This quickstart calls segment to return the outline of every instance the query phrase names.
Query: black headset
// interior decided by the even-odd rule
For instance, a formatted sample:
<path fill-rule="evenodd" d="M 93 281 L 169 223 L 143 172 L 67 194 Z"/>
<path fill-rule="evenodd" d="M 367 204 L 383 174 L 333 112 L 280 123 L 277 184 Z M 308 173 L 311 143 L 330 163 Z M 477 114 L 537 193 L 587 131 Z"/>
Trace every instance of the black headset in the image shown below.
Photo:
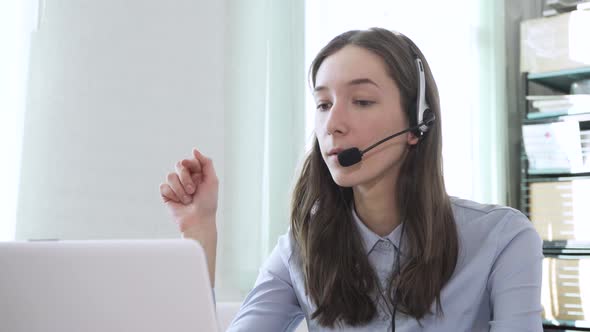
<path fill-rule="evenodd" d="M 412 43 L 408 38 L 404 36 L 410 46 L 413 56 L 419 80 L 418 87 L 418 91 L 415 104 L 416 114 L 415 122 L 411 123 L 411 126 L 415 126 L 421 124 L 417 130 L 413 133 L 418 137 L 422 137 L 431 127 L 436 119 L 436 117 L 426 100 L 426 82 L 423 63 L 421 59 L 414 50 Z"/>

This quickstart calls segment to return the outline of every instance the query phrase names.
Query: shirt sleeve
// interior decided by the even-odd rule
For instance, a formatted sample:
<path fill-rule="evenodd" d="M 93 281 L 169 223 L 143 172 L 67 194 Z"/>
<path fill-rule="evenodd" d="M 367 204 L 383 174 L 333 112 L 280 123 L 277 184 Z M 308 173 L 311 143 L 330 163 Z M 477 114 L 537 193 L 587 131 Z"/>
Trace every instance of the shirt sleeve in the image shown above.
<path fill-rule="evenodd" d="M 288 267 L 288 260 L 290 256 L 289 234 L 285 234 L 280 238 L 278 243 L 261 269 L 253 288 L 246 297 L 227 332 L 248 331 L 273 332 L 278 331 L 294 331 L 298 326 L 304 317 L 303 313 L 293 287 Z"/>
<path fill-rule="evenodd" d="M 542 250 L 542 241 L 529 220 L 519 212 L 513 211 L 504 217 L 504 222 L 498 240 L 497 255 L 488 280 L 492 310 L 492 319 L 490 323 L 490 332 L 511 332 L 515 331 L 530 332 L 542 332 L 541 304 L 542 266 L 543 255 Z"/>

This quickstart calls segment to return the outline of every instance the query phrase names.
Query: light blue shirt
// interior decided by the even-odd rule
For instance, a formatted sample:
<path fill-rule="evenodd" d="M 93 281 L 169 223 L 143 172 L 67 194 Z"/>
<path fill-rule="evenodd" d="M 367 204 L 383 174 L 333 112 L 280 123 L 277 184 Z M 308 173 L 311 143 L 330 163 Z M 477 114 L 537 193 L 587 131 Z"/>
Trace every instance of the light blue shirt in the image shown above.
<path fill-rule="evenodd" d="M 441 300 L 444 316 L 427 315 L 420 321 L 421 327 L 415 319 L 397 312 L 396 317 L 396 332 L 422 331 L 477 332 L 481 331 L 510 332 L 542 331 L 541 304 L 542 242 L 529 220 L 520 212 L 508 207 L 479 204 L 471 201 L 452 198 L 452 206 L 459 237 L 459 255 L 454 273 L 441 292 Z M 305 317 L 310 331 L 391 331 L 391 315 L 380 296 L 374 296 L 377 307 L 377 314 L 371 322 L 361 327 L 324 328 L 310 318 L 316 307 L 305 292 L 298 251 L 293 246 L 291 234 L 287 233 L 279 238 L 278 243 L 261 269 L 253 289 L 246 298 L 228 331 L 256 331 L 269 332 L 294 330 Z M 392 274 L 400 239 L 401 225 L 385 237 L 381 237 L 367 228 L 353 210 L 353 216 L 364 243 L 369 260 L 376 272 L 383 289 L 387 289 L 385 282 Z M 400 248 L 401 260 L 404 261 L 404 248 Z M 434 302 L 431 310 L 435 312 Z"/>

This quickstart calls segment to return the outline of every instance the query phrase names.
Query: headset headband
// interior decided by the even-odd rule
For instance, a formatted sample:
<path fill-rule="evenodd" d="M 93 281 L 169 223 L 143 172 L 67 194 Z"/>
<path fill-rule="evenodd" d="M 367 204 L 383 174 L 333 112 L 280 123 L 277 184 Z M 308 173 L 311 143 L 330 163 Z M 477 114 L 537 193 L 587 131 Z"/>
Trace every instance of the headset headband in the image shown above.
<path fill-rule="evenodd" d="M 417 74 L 418 72 L 418 90 L 416 100 L 416 125 L 420 125 L 419 129 L 415 132 L 419 136 L 421 136 L 430 129 L 430 127 L 435 120 L 435 116 L 426 100 L 426 80 L 422 61 L 415 50 L 413 42 L 407 37 L 405 35 L 401 35 L 406 41 L 414 58 Z"/>

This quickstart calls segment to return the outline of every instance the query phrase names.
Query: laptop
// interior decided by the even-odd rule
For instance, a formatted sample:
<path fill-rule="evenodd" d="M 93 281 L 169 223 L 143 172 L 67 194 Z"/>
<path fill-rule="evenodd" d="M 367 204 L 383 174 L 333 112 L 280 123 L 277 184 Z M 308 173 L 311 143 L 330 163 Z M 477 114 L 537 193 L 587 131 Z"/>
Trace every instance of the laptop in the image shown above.
<path fill-rule="evenodd" d="M 167 239 L 161 240 L 44 241 L 24 242 L 0 242 L 0 331 L 21 332 L 54 331 L 66 332 L 95 331 L 125 332 L 134 331 L 173 331 L 177 332 L 218 331 L 213 298 L 204 251 L 196 241 L 185 239 Z"/>

